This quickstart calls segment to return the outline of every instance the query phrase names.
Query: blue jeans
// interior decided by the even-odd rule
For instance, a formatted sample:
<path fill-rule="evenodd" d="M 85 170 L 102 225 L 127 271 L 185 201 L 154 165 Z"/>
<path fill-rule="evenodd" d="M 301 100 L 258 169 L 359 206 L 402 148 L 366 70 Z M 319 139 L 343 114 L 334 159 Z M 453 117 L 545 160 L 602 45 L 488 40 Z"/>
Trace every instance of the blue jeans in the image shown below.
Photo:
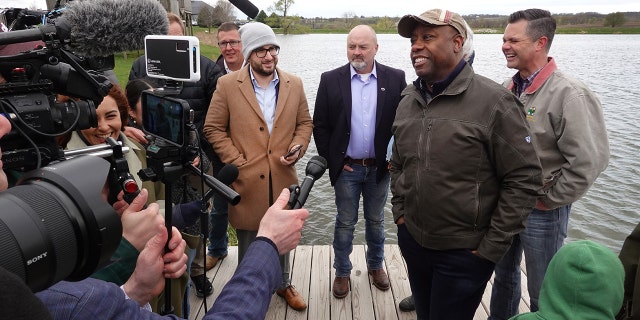
<path fill-rule="evenodd" d="M 334 187 L 337 211 L 333 244 L 335 258 L 333 266 L 336 270 L 336 276 L 349 276 L 352 268 L 349 256 L 352 251 L 355 226 L 358 221 L 358 215 L 360 198 L 362 194 L 365 225 L 365 236 L 367 247 L 367 267 L 371 270 L 381 269 L 384 256 L 384 244 L 385 240 L 384 227 L 384 207 L 388 197 L 390 177 L 388 173 L 379 183 L 376 182 L 377 166 L 363 166 L 355 164 L 351 166 L 354 172 L 342 171 Z"/>
<path fill-rule="evenodd" d="M 482 298 L 484 291 L 494 269 L 495 264 L 489 260 L 485 259 L 474 254 L 469 249 L 437 250 L 428 249 L 417 243 L 409 233 L 405 225 L 401 223 L 398 227 L 398 244 L 406 263 L 411 290 L 415 303 L 417 318 L 421 320 L 472 320 Z"/>
<path fill-rule="evenodd" d="M 228 251 L 228 237 L 227 230 L 229 221 L 228 220 L 228 202 L 222 197 L 216 194 L 213 197 L 213 206 L 210 213 L 211 226 L 209 230 L 209 236 L 208 255 L 214 257 L 221 257 L 227 255 Z"/>
<path fill-rule="evenodd" d="M 547 211 L 533 209 L 526 222 L 526 228 L 520 234 L 515 236 L 511 246 L 503 258 L 496 266 L 491 299 L 489 320 L 497 320 L 508 319 L 518 313 L 518 308 L 521 297 L 521 272 L 520 265 L 523 251 L 525 255 L 527 274 L 527 285 L 530 298 L 530 311 L 537 311 L 539 294 L 547 267 L 552 258 L 562 245 L 567 235 L 568 223 L 571 205 L 567 205 Z"/>

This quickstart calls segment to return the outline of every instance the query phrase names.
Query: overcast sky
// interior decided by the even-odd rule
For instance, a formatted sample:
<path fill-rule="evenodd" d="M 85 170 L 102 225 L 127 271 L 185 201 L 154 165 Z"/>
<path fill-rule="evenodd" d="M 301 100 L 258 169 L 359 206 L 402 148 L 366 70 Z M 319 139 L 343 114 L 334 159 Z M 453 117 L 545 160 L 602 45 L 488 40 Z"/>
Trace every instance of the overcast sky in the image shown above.
<path fill-rule="evenodd" d="M 445 8 L 463 15 L 472 14 L 501 14 L 506 15 L 518 10 L 535 7 L 546 9 L 554 13 L 564 13 L 597 12 L 605 14 L 620 11 L 640 11 L 640 2 L 633 0 L 539 0 L 535 1 L 527 0 L 523 1 L 503 0 L 458 0 L 447 4 Z M 391 0 L 387 1 L 375 0 L 296 0 L 291 7 L 291 14 L 306 17 L 342 17 L 346 14 L 360 16 L 383 16 L 396 17 L 408 14 L 419 14 L 431 8 L 440 8 L 435 4 L 427 2 L 417 5 L 422 1 L 410 0 Z M 0 7 L 30 7 L 34 5 L 42 9 L 46 8 L 45 0 L 0 0 Z M 268 13 L 275 0 L 250 0 L 254 5 Z M 214 6 L 217 0 L 204 0 Z M 243 14 L 238 11 L 238 18 L 244 18 Z"/>

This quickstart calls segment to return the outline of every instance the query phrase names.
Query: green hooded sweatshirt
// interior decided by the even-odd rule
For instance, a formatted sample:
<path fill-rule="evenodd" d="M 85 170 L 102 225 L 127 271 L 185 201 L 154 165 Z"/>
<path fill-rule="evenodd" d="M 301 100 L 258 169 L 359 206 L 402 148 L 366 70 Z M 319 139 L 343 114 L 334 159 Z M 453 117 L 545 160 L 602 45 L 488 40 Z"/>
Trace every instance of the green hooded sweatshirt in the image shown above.
<path fill-rule="evenodd" d="M 612 251 L 600 244 L 587 240 L 581 240 L 564 245 L 554 256 L 549 265 L 543 282 L 539 299 L 539 311 L 514 316 L 509 320 L 605 320 L 614 319 L 622 305 L 624 290 L 623 285 L 625 274 L 621 261 Z"/>

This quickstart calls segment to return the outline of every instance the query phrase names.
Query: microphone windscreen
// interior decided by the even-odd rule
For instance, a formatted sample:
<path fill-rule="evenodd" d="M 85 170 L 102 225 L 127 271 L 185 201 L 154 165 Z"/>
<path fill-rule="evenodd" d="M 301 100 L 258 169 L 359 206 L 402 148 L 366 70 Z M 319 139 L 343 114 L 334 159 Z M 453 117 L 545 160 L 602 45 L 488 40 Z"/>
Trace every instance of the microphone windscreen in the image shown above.
<path fill-rule="evenodd" d="M 247 0 L 229 0 L 230 4 L 231 3 L 242 12 L 249 17 L 249 18 L 254 19 L 256 18 L 259 12 L 259 10 L 254 4 Z"/>
<path fill-rule="evenodd" d="M 307 164 L 307 166 L 305 170 L 305 174 L 309 176 L 313 176 L 315 180 L 319 179 L 324 173 L 326 171 L 327 167 L 327 161 L 324 157 L 317 155 L 311 158 Z"/>
<path fill-rule="evenodd" d="M 70 35 L 71 40 L 70 47 L 76 53 L 89 57 L 97 57 L 108 56 L 116 52 L 144 49 L 144 37 L 148 35 L 164 35 L 168 33 L 168 21 L 166 12 L 158 0 L 106 0 L 80 1 L 76 0 L 70 2 L 60 19 L 64 20 L 71 28 Z"/>
<path fill-rule="evenodd" d="M 238 169 L 235 165 L 231 164 L 227 164 L 221 168 L 217 175 L 218 180 L 226 185 L 229 185 L 234 182 L 237 178 L 239 174 L 239 170 Z"/>

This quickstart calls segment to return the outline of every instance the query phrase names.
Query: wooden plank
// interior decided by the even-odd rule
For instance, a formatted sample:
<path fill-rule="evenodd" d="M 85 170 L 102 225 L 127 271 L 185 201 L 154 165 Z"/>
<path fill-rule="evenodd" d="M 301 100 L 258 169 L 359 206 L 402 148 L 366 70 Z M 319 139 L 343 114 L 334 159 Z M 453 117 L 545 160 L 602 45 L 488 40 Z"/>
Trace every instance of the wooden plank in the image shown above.
<path fill-rule="evenodd" d="M 308 312 L 309 319 L 330 319 L 330 305 L 332 296 L 331 289 L 332 283 L 331 270 L 333 269 L 331 263 L 331 246 L 313 246 L 311 271 L 309 289 Z"/>
<path fill-rule="evenodd" d="M 295 256 L 291 253 L 291 283 L 308 304 L 309 298 L 310 279 L 313 248 L 310 246 L 298 246 L 295 250 Z M 286 319 L 297 320 L 307 320 L 308 308 L 302 311 L 295 310 L 287 306 L 286 311 Z"/>
<path fill-rule="evenodd" d="M 287 312 L 288 305 L 285 300 L 285 299 L 281 297 L 276 294 L 272 294 L 271 300 L 269 308 L 265 316 L 265 320 L 270 320 L 285 319 Z M 293 266 L 294 259 L 297 249 L 290 252 L 289 258 L 291 259 L 290 268 L 290 273 Z"/>
<path fill-rule="evenodd" d="M 368 320 L 375 319 L 375 314 L 373 308 L 373 300 L 366 262 L 365 249 L 363 245 L 354 245 L 352 254 L 350 258 L 353 266 L 351 273 L 351 293 L 352 301 L 353 319 L 359 319 Z"/>
<path fill-rule="evenodd" d="M 482 297 L 481 303 L 478 307 L 476 311 L 473 319 L 476 320 L 484 320 L 488 318 L 491 293 L 492 289 L 492 284 L 491 280 L 488 282 Z M 493 279 L 493 276 L 489 279 Z"/>
<path fill-rule="evenodd" d="M 210 309 L 213 304 L 226 284 L 233 275 L 238 265 L 238 253 L 237 246 L 230 246 L 228 249 L 228 256 L 224 259 L 218 262 L 217 266 L 206 272 L 208 279 L 212 280 L 214 290 L 213 294 L 207 297 L 206 303 L 207 309 Z M 202 319 L 207 310 L 204 309 L 203 299 L 196 296 L 195 293 L 195 287 L 191 287 L 190 302 L 191 308 L 190 319 L 195 319 L 197 320 Z"/>
<path fill-rule="evenodd" d="M 339 299 L 335 298 L 331 293 L 330 300 L 330 319 L 353 320 L 353 314 L 351 304 L 351 293 L 353 288 L 350 283 L 350 290 L 346 297 Z M 332 267 L 330 268 L 331 280 L 332 284 L 335 277 L 335 269 Z M 333 250 L 330 250 L 331 256 L 331 265 L 333 267 L 334 254 Z"/>
<path fill-rule="evenodd" d="M 411 291 L 410 287 L 405 263 L 398 246 L 396 245 L 385 245 L 385 262 L 387 271 L 391 284 L 391 289 L 393 297 L 392 306 L 387 305 L 386 308 L 394 312 L 397 319 L 416 319 L 416 315 L 415 311 L 408 312 L 400 311 L 398 305 L 401 300 L 411 295 Z M 385 319 L 392 319 L 390 315 L 385 314 Z"/>
<path fill-rule="evenodd" d="M 394 244 L 387 244 L 385 248 L 385 258 L 384 265 L 391 283 L 391 290 L 382 291 L 374 287 L 367 272 L 365 246 L 356 244 L 350 258 L 353 264 L 349 294 L 343 299 L 336 299 L 331 292 L 331 288 L 335 274 L 333 267 L 333 250 L 330 245 L 318 246 L 300 246 L 290 254 L 292 282 L 308 304 L 307 310 L 302 312 L 296 311 L 288 307 L 284 299 L 274 294 L 265 319 L 337 319 L 341 320 L 364 319 L 398 319 L 407 320 L 416 318 L 415 312 L 400 312 L 398 306 L 400 301 L 411 294 L 405 263 L 398 246 Z M 207 298 L 207 307 L 210 308 L 224 286 L 232 276 L 237 266 L 237 247 L 229 247 L 229 256 L 207 273 L 208 278 L 213 280 L 214 294 Z M 493 275 L 483 295 L 481 304 L 477 310 L 473 320 L 487 320 L 493 281 Z M 190 319 L 201 320 L 205 312 L 201 298 L 195 297 L 195 289 L 191 288 L 190 296 L 191 311 Z M 522 298 L 520 306 L 520 313 L 529 312 L 529 297 L 527 289 L 526 267 L 523 260 L 522 267 Z"/>

